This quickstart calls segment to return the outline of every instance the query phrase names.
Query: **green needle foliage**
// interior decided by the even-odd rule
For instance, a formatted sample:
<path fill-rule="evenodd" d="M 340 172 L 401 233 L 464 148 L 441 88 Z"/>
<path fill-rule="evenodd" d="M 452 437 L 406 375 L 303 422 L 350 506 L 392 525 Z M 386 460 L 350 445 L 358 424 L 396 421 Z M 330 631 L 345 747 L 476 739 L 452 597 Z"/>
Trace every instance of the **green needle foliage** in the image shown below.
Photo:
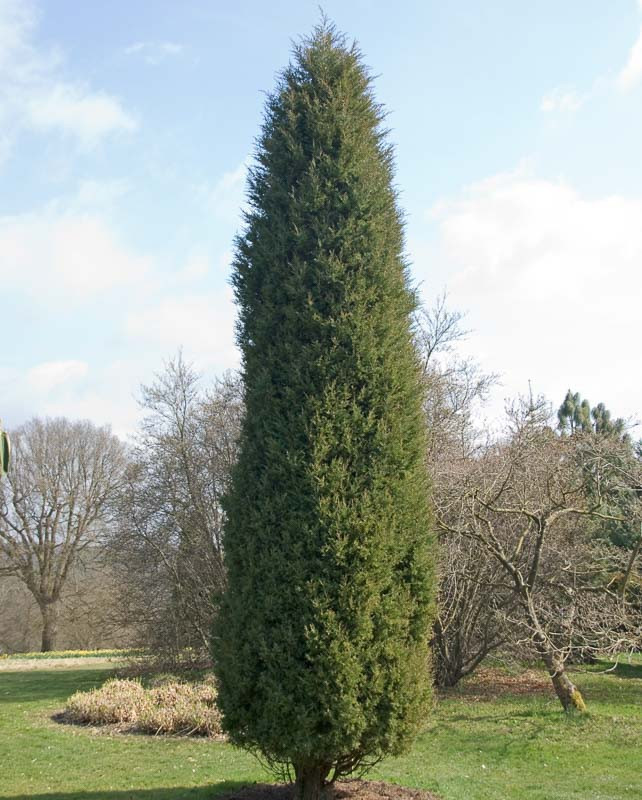
<path fill-rule="evenodd" d="M 435 584 L 429 510 L 421 388 L 410 323 L 415 304 L 403 256 L 403 230 L 393 185 L 393 156 L 382 126 L 383 112 L 372 96 L 371 81 L 357 49 L 325 23 L 297 48 L 268 102 L 254 167 L 249 177 L 249 210 L 243 235 L 238 239 L 233 280 L 239 311 L 238 339 L 243 357 L 246 414 L 241 433 L 240 454 L 226 501 L 225 552 L 229 584 L 220 606 L 212 647 L 220 684 L 220 704 L 231 741 L 256 752 L 285 775 L 295 774 L 300 797 L 315 798 L 326 783 L 407 747 L 426 712 L 430 681 L 427 644 Z"/>
<path fill-rule="evenodd" d="M 0 478 L 8 472 L 10 460 L 10 442 L 9 435 L 0 428 Z"/>
<path fill-rule="evenodd" d="M 601 435 L 621 437 L 625 435 L 626 424 L 623 418 L 612 419 L 610 412 L 602 402 L 592 408 L 587 399 L 581 399 L 580 393 L 573 393 L 569 389 L 557 413 L 560 431 L 565 434 L 568 430 L 572 433 L 579 432 L 593 432 Z"/>

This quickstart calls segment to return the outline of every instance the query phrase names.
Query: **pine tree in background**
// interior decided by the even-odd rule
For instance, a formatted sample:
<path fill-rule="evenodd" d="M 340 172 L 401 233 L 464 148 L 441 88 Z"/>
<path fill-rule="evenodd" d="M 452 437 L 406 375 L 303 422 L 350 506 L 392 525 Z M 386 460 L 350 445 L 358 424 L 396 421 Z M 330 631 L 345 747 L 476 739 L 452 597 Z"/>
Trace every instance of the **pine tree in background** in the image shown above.
<path fill-rule="evenodd" d="M 625 432 L 626 424 L 623 418 L 612 419 L 611 412 L 607 409 L 603 403 L 600 403 L 591 410 L 591 415 L 594 421 L 594 429 L 596 433 L 606 435 L 622 436 Z"/>
<path fill-rule="evenodd" d="M 590 403 L 586 400 L 582 400 L 579 393 L 573 393 L 569 389 L 561 406 L 558 411 L 558 418 L 560 429 L 564 432 L 569 428 L 571 433 L 578 431 L 592 431 Z"/>
<path fill-rule="evenodd" d="M 587 434 L 619 441 L 621 448 L 619 453 L 612 450 L 609 454 L 609 458 L 618 463 L 622 474 L 633 474 L 635 470 L 634 464 L 639 461 L 642 454 L 642 441 L 635 444 L 627 430 L 627 422 L 621 417 L 613 419 L 610 411 L 601 402 L 592 408 L 586 399 L 582 400 L 580 393 L 574 393 L 569 389 L 557 413 L 561 435 Z M 633 550 L 637 547 L 640 540 L 640 529 L 636 510 L 640 494 L 636 491 L 625 491 L 618 493 L 615 499 L 609 497 L 609 507 L 603 510 L 614 518 L 594 520 L 592 529 L 594 535 L 618 547 Z"/>
<path fill-rule="evenodd" d="M 268 103 L 256 163 L 249 180 L 250 209 L 244 234 L 238 239 L 233 279 L 239 311 L 238 340 L 242 350 L 246 409 L 238 461 L 226 503 L 225 551 L 228 579 L 212 641 L 225 727 L 232 742 L 255 751 L 281 772 L 295 776 L 298 796 L 313 800 L 326 783 L 407 747 L 426 711 L 430 688 L 427 642 L 433 607 L 434 585 L 421 387 L 410 321 L 415 305 L 403 257 L 403 230 L 393 185 L 393 156 L 381 125 L 384 114 L 372 96 L 371 81 L 357 49 L 325 23 L 297 48 Z"/>
<path fill-rule="evenodd" d="M 611 413 L 602 402 L 591 409 L 589 401 L 581 398 L 580 393 L 573 393 L 569 389 L 557 413 L 560 430 L 564 433 L 568 431 L 572 433 L 577 431 L 592 432 L 603 435 L 625 436 L 626 423 L 623 418 L 612 419 Z"/>

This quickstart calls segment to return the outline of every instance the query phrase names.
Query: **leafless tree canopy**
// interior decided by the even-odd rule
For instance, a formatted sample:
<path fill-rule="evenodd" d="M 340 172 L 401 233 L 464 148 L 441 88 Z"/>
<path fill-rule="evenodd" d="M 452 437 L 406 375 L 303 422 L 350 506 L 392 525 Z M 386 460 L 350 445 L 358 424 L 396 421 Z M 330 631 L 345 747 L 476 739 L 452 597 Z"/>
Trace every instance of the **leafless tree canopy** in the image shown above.
<path fill-rule="evenodd" d="M 639 597 L 630 590 L 636 585 L 636 561 L 642 548 L 642 536 L 630 551 L 611 546 L 599 530 L 606 525 L 624 526 L 627 531 L 640 529 L 640 458 L 636 459 L 629 439 L 620 431 L 608 437 L 592 430 L 565 436 L 554 430 L 552 415 L 544 402 L 518 401 L 508 411 L 506 428 L 491 435 L 480 422 L 485 396 L 497 377 L 483 374 L 474 362 L 457 357 L 457 345 L 466 335 L 460 314 L 448 310 L 444 296 L 417 317 L 417 344 L 424 370 L 428 440 L 428 464 L 432 479 L 436 521 L 441 547 L 441 576 L 438 613 L 433 638 L 436 680 L 442 685 L 452 685 L 475 668 L 496 648 L 502 647 L 536 655 L 547 662 L 555 687 L 565 707 L 581 696 L 567 681 L 564 665 L 568 659 L 619 651 L 639 644 Z"/>
<path fill-rule="evenodd" d="M 111 505 L 121 486 L 126 460 L 124 445 L 106 428 L 98 428 L 88 422 L 72 422 L 62 418 L 46 420 L 33 419 L 12 433 L 13 451 L 11 469 L 0 485 L 0 574 L 18 577 L 31 592 L 42 614 L 42 650 L 51 650 L 55 644 L 58 604 L 71 572 L 84 550 L 103 536 L 111 522 Z"/>
<path fill-rule="evenodd" d="M 425 410 L 428 439 L 427 461 L 433 483 L 433 499 L 438 505 L 442 497 L 444 478 L 451 470 L 461 469 L 478 455 L 487 437 L 482 429 L 481 414 L 487 393 L 496 380 L 496 376 L 483 373 L 472 360 L 458 357 L 455 346 L 468 335 L 462 326 L 463 315 L 447 310 L 446 297 L 441 295 L 432 308 L 422 310 L 417 319 L 417 347 L 423 368 L 425 391 Z M 433 647 L 435 677 L 439 685 L 453 685 L 476 668 L 489 653 L 507 640 L 499 611 L 511 600 L 511 594 L 498 589 L 498 567 L 476 542 L 440 528 L 439 532 L 440 552 L 440 583 L 438 612 L 434 628 Z"/>
<path fill-rule="evenodd" d="M 474 541 L 500 570 L 492 583 L 500 595 L 514 596 L 515 606 L 508 605 L 503 615 L 512 640 L 529 644 L 545 662 L 563 707 L 584 707 L 581 696 L 563 667 L 570 656 L 578 652 L 617 652 L 640 641 L 635 619 L 625 594 L 613 587 L 613 577 L 621 567 L 621 554 L 591 536 L 587 520 L 612 519 L 621 493 L 634 491 L 640 480 L 639 467 L 626 458 L 627 444 L 618 439 L 579 433 L 562 437 L 554 432 L 545 404 L 520 403 L 511 410 L 506 438 L 491 443 L 474 459 L 448 465 L 439 477 L 438 525 L 448 536 Z M 625 461 L 630 474 L 621 467 Z"/>
<path fill-rule="evenodd" d="M 112 561 L 127 588 L 120 605 L 123 621 L 136 627 L 141 642 L 153 648 L 181 650 L 185 646 L 207 651 L 212 617 L 212 594 L 222 589 L 225 580 L 222 557 L 222 521 L 221 500 L 236 453 L 236 444 L 241 407 L 240 385 L 237 377 L 229 375 L 217 381 L 211 391 L 203 393 L 198 384 L 198 375 L 179 357 L 169 363 L 153 385 L 142 388 L 142 406 L 147 413 L 139 433 L 119 506 L 118 533 L 110 549 Z"/>

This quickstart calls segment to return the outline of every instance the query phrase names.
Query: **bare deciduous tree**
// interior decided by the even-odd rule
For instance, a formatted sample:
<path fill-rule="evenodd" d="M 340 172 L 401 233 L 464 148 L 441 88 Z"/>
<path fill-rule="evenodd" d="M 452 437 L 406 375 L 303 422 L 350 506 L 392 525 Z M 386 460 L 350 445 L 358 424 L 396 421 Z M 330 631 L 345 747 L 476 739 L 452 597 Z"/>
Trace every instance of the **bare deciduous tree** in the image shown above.
<path fill-rule="evenodd" d="M 516 603 L 504 614 L 514 642 L 528 643 L 545 663 L 563 709 L 585 709 L 582 696 L 567 674 L 565 663 L 575 651 L 616 652 L 636 641 L 638 635 L 624 597 L 609 585 L 608 577 L 614 558 L 613 552 L 587 534 L 586 518 L 613 518 L 606 500 L 615 506 L 617 494 L 630 489 L 619 466 L 621 442 L 590 434 L 556 435 L 550 424 L 550 416 L 543 404 L 521 403 L 512 410 L 507 438 L 489 445 L 482 454 L 453 468 L 449 478 L 444 477 L 437 521 L 444 533 L 476 542 L 501 569 L 502 579 L 496 583 L 498 591 L 510 590 Z"/>
<path fill-rule="evenodd" d="M 42 651 L 54 649 L 56 636 L 58 605 L 71 571 L 85 549 L 102 535 L 110 520 L 110 505 L 121 484 L 126 461 L 124 446 L 107 428 L 99 428 L 88 422 L 72 422 L 63 418 L 42 420 L 34 418 L 12 433 L 13 452 L 11 469 L 0 485 L 0 574 L 14 576 L 20 579 L 33 595 L 42 615 Z"/>
<path fill-rule="evenodd" d="M 57 628 L 56 649 L 89 650 L 99 648 L 129 647 L 133 643 L 130 632 L 114 614 L 118 597 L 124 589 L 116 581 L 104 558 L 103 547 L 99 545 L 85 548 L 70 571 L 57 606 Z M 42 628 L 42 617 L 33 595 L 20 579 L 13 577 L 4 577 L 0 582 L 0 653 L 30 652 L 40 648 Z"/>
<path fill-rule="evenodd" d="M 428 437 L 428 463 L 433 486 L 433 501 L 439 509 L 451 471 L 474 458 L 484 441 L 480 423 L 480 415 L 486 395 L 496 379 L 495 375 L 483 373 L 474 361 L 457 357 L 456 345 L 468 335 L 462 326 L 463 315 L 447 308 L 445 295 L 440 295 L 432 308 L 423 310 L 417 317 L 416 342 L 422 365 L 426 395 L 425 408 Z M 453 686 L 463 677 L 473 671 L 490 652 L 505 642 L 505 635 L 497 609 L 504 609 L 511 594 L 499 588 L 500 569 L 476 542 L 441 529 L 439 533 L 440 549 L 440 583 L 438 611 L 434 627 L 433 646 L 435 679 L 440 686 Z"/>
<path fill-rule="evenodd" d="M 501 569 L 475 540 L 444 529 L 440 530 L 441 562 L 439 605 L 434 627 L 433 648 L 436 685 L 450 687 L 475 670 L 489 654 L 506 643 L 509 637 L 505 622 L 505 615 L 514 602 L 513 593 L 502 580 Z"/>
<path fill-rule="evenodd" d="M 156 649 L 177 650 L 189 646 L 201 651 L 208 649 L 213 593 L 222 589 L 225 580 L 222 557 L 222 513 L 220 499 L 226 488 L 231 466 L 235 460 L 241 404 L 240 385 L 236 377 L 231 374 L 217 381 L 209 393 L 199 389 L 197 373 L 179 356 L 169 363 L 153 385 L 142 387 L 141 405 L 147 414 L 141 426 L 120 504 L 118 534 L 111 547 L 111 558 L 127 588 L 122 600 L 123 621 L 137 628 L 141 643 Z"/>

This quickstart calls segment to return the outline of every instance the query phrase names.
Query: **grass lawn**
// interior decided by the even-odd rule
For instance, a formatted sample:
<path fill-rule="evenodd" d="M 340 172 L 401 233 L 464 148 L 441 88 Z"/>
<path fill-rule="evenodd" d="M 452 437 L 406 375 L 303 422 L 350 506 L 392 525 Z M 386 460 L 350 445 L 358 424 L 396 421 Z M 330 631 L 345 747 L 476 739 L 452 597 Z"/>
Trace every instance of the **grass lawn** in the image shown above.
<path fill-rule="evenodd" d="M 594 672 L 576 676 L 590 709 L 585 718 L 563 716 L 556 699 L 538 685 L 535 674 L 533 692 L 526 692 L 520 681 L 509 682 L 499 695 L 489 690 L 489 682 L 475 679 L 442 699 L 410 754 L 383 762 L 369 777 L 432 790 L 446 800 L 630 800 L 642 798 L 642 658 L 632 664 L 621 664 L 615 672 L 605 675 Z M 93 660 L 85 665 L 44 662 L 42 668 L 30 669 L 19 663 L 6 663 L 0 674 L 0 798 L 45 800 L 181 800 L 185 798 L 204 800 L 248 782 L 270 779 L 252 757 L 223 743 L 195 739 L 113 735 L 57 724 L 49 720 L 74 690 L 96 687 L 108 677 L 114 664 Z"/>

